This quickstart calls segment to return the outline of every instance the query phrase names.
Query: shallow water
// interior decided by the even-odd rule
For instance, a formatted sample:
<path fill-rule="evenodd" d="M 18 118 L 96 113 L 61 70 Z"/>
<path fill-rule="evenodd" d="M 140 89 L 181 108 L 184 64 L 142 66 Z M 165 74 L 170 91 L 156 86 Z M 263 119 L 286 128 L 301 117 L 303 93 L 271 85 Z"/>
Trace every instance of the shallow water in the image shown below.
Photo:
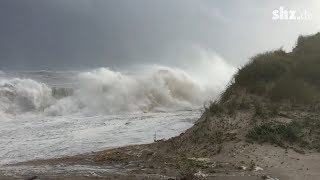
<path fill-rule="evenodd" d="M 178 111 L 174 112 L 142 113 L 126 113 L 115 115 L 106 115 L 90 116 L 84 117 L 83 115 L 61 116 L 56 116 L 52 117 L 48 116 L 29 114 L 31 115 L 18 116 L 8 121 L 2 121 L 0 127 L 0 160 L 1 164 L 18 162 L 35 159 L 49 158 L 101 150 L 109 148 L 123 146 L 133 144 L 151 143 L 156 139 L 170 138 L 179 134 L 192 126 L 199 116 L 199 111 Z"/>

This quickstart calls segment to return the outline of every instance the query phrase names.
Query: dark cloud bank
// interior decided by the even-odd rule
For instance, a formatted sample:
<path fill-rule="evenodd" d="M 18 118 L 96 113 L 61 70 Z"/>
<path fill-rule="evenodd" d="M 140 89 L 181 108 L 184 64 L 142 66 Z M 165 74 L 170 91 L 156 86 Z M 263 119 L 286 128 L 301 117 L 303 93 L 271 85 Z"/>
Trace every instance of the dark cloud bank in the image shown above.
<path fill-rule="evenodd" d="M 0 69 L 62 69 L 89 68 L 102 66 L 119 67 L 137 64 L 153 63 L 162 64 L 182 64 L 198 58 L 195 49 L 201 49 L 216 53 L 229 63 L 236 66 L 245 62 L 249 56 L 256 52 L 282 46 L 289 49 L 294 45 L 294 41 L 297 35 L 316 32 L 319 28 L 318 19 L 315 9 L 319 8 L 319 4 L 316 0 L 302 3 L 298 1 L 268 1 L 264 2 L 258 1 L 194 1 L 190 0 L 182 1 L 161 0 L 157 1 L 140 0 L 29 0 L 9 0 L 0 2 Z M 280 6 L 306 9 L 313 13 L 313 20 L 306 22 L 276 22 L 272 20 L 272 10 Z"/>

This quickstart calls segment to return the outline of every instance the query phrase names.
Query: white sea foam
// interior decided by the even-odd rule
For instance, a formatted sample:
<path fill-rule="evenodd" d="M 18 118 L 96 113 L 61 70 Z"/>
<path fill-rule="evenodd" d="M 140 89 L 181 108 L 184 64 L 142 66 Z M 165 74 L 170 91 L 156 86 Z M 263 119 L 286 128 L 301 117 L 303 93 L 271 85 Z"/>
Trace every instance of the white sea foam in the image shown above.
<path fill-rule="evenodd" d="M 51 105 L 53 100 L 51 94 L 51 89 L 43 83 L 40 83 L 30 79 L 23 79 L 16 78 L 12 79 L 0 79 L 0 110 L 1 114 L 18 114 L 31 111 L 44 111 L 42 110 Z"/>
<path fill-rule="evenodd" d="M 146 112 L 155 111 L 192 109 L 195 105 L 201 105 L 205 97 L 203 96 L 204 90 L 184 72 L 178 70 L 167 68 L 158 68 L 151 74 L 140 77 L 126 75 L 119 72 L 112 71 L 107 68 L 101 68 L 89 72 L 81 73 L 79 75 L 80 88 L 75 91 L 74 96 L 76 97 L 77 107 L 83 107 L 84 111 L 94 112 L 92 111 L 110 113 L 134 111 L 141 111 Z"/>
<path fill-rule="evenodd" d="M 106 114 L 124 112 L 150 112 L 161 111 L 190 110 L 200 106 L 207 100 L 212 98 L 217 94 L 216 89 L 192 78 L 188 73 L 179 69 L 153 65 L 155 66 L 148 66 L 148 70 L 142 75 L 138 73 L 134 74 L 124 73 L 113 71 L 108 68 L 102 68 L 96 69 L 86 72 L 80 72 L 75 79 L 78 85 L 72 89 L 67 89 L 51 87 L 41 82 L 30 79 L 23 79 L 17 78 L 9 79 L 2 78 L 0 81 L 0 111 L 2 115 L 12 115 L 29 112 L 43 113 L 47 115 L 63 115 L 76 113 L 95 114 Z"/>
<path fill-rule="evenodd" d="M 83 72 L 57 72 L 53 71 L 29 72 L 16 73 L 5 72 L 5 76 L 0 76 L 0 137 L 0 165 L 2 164 L 41 158 L 47 158 L 99 150 L 132 144 L 149 143 L 154 140 L 155 134 L 157 139 L 168 138 L 177 135 L 193 125 L 200 114 L 199 107 L 207 100 L 212 100 L 225 85 L 232 74 L 222 72 L 232 72 L 233 68 L 218 59 L 214 63 L 207 61 L 212 58 L 206 55 L 204 60 L 200 60 L 189 68 L 180 69 L 156 65 L 146 66 L 141 66 L 124 71 L 115 71 L 108 68 L 100 68 Z"/>

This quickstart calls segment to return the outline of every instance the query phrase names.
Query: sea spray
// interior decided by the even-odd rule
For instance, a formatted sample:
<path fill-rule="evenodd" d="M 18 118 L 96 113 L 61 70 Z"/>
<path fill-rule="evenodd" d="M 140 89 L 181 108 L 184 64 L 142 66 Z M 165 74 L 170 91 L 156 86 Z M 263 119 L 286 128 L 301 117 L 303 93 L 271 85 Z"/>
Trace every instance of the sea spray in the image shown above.
<path fill-rule="evenodd" d="M 24 79 L 15 78 L 11 79 L 0 79 L 0 112 L 3 113 L 17 114 L 30 111 L 41 111 L 43 110 L 52 104 L 54 100 L 51 95 L 51 89 L 44 84 L 30 79 Z"/>
<path fill-rule="evenodd" d="M 62 109 L 69 112 L 74 112 L 78 107 L 82 112 L 89 113 L 115 113 L 132 111 L 144 111 L 142 112 L 156 111 L 190 110 L 202 105 L 203 101 L 209 96 L 209 93 L 183 71 L 175 69 L 160 67 L 154 68 L 153 72 L 142 77 L 133 75 L 128 75 L 105 68 L 101 68 L 86 72 L 81 73 L 78 75 L 79 83 L 79 88 L 75 90 L 72 97 L 63 98 L 54 105 L 46 110 L 47 113 L 52 114 L 63 114 Z"/>
<path fill-rule="evenodd" d="M 102 114 L 115 114 L 125 112 L 151 112 L 185 110 L 190 110 L 199 108 L 207 101 L 216 97 L 221 87 L 221 78 L 214 82 L 198 80 L 209 78 L 204 76 L 212 76 L 214 80 L 218 78 L 219 74 L 214 74 L 210 68 L 204 68 L 206 72 L 197 73 L 199 67 L 194 66 L 194 71 L 185 71 L 181 69 L 157 65 L 141 66 L 139 70 L 125 71 L 117 71 L 106 68 L 101 68 L 75 73 L 66 78 L 72 79 L 72 83 L 64 82 L 57 86 L 41 81 L 41 77 L 45 77 L 49 79 L 61 78 L 60 73 L 41 71 L 40 78 L 36 80 L 25 78 L 18 78 L 0 77 L 0 111 L 2 115 L 15 115 L 23 113 L 38 113 L 53 116 L 60 116 L 74 114 L 85 114 L 89 115 Z M 210 66 L 207 63 L 199 62 L 199 66 Z M 233 69 L 223 65 L 224 69 L 231 71 Z M 37 73 L 32 73 L 33 77 L 39 74 Z M 219 69 L 215 69 L 220 73 Z M 74 86 L 70 86 L 73 82 Z"/>

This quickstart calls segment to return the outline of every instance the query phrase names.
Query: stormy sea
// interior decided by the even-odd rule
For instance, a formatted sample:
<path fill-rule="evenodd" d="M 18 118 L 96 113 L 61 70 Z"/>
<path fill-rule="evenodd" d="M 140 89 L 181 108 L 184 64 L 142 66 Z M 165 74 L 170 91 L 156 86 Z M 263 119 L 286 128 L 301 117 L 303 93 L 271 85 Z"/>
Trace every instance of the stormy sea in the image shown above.
<path fill-rule="evenodd" d="M 82 71 L 0 71 L 0 78 L 0 161 L 2 165 L 36 159 L 43 159 L 84 153 L 135 144 L 151 143 L 156 140 L 165 139 L 178 135 L 193 125 L 200 115 L 207 99 L 213 99 L 218 95 L 219 89 L 224 87 L 220 84 L 209 87 L 204 83 L 197 80 L 192 74 L 180 69 L 154 65 L 146 67 L 140 67 L 129 70 L 115 70 L 108 68 L 99 68 Z"/>

